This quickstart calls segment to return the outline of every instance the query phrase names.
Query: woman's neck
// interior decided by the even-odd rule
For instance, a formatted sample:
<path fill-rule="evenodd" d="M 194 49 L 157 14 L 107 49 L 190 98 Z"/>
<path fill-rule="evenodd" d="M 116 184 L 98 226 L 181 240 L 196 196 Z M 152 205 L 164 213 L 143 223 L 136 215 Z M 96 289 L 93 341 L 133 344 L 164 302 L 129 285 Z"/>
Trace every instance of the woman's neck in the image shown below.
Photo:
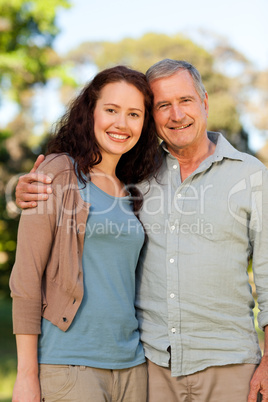
<path fill-rule="evenodd" d="M 126 191 L 123 183 L 117 178 L 116 173 L 116 167 L 118 162 L 120 158 L 106 158 L 101 159 L 103 160 L 97 165 L 93 166 L 90 173 L 92 183 L 93 183 L 102 190 L 110 195 L 117 197 L 121 197 L 126 195 Z"/>
<path fill-rule="evenodd" d="M 109 157 L 108 155 L 104 154 L 102 154 L 102 158 L 101 162 L 94 166 L 93 167 L 91 171 L 94 172 L 96 172 L 104 174 L 108 176 L 116 178 L 116 167 L 119 161 L 120 157 L 121 156 L 116 157 L 114 156 Z"/>

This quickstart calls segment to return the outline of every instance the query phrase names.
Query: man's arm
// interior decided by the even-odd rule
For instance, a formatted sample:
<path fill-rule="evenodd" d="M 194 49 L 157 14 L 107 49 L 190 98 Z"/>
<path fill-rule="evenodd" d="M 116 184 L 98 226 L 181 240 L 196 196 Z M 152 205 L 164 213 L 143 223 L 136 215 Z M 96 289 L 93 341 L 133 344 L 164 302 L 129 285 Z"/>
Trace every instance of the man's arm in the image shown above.
<path fill-rule="evenodd" d="M 259 391 L 262 395 L 262 402 L 268 402 L 268 324 L 265 328 L 265 340 L 264 353 L 260 364 L 256 370 L 254 374 L 250 383 L 250 392 L 248 398 L 248 402 L 256 402 L 258 393 Z"/>
<path fill-rule="evenodd" d="M 30 173 L 20 177 L 18 183 L 16 187 L 16 203 L 18 207 L 23 209 L 28 208 L 32 208 L 37 206 L 37 201 L 42 200 L 47 200 L 49 195 L 52 191 L 50 184 L 51 184 L 51 179 L 49 176 L 38 173 L 35 173 L 40 164 L 44 161 L 45 157 L 44 155 L 39 155 Z"/>

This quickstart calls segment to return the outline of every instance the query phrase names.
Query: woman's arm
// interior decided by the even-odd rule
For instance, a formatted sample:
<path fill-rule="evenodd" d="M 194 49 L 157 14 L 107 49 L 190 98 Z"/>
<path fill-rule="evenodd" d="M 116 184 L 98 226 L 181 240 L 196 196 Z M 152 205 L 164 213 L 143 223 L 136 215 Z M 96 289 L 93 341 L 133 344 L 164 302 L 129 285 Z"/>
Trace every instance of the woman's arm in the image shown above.
<path fill-rule="evenodd" d="M 38 335 L 16 335 L 17 353 L 18 364 L 17 369 L 17 376 L 13 392 L 12 402 L 40 402 L 40 385 L 38 375 L 37 343 L 38 339 Z"/>
<path fill-rule="evenodd" d="M 13 330 L 14 334 L 39 334 L 41 331 L 41 313 L 44 306 L 44 294 L 42 294 L 42 287 L 43 277 L 48 262 L 51 257 L 51 251 L 55 243 L 55 237 L 58 231 L 59 222 L 58 221 L 63 207 L 62 192 L 69 176 L 66 170 L 66 157 L 50 155 L 47 159 L 39 168 L 44 174 L 50 173 L 52 177 L 56 176 L 53 185 L 53 192 L 50 196 L 48 201 L 39 201 L 37 208 L 25 210 L 21 216 L 18 231 L 16 258 L 10 277 L 10 282 L 11 296 L 13 300 L 13 306 L 12 310 L 13 318 Z"/>
<path fill-rule="evenodd" d="M 59 220 L 63 206 L 63 189 L 69 185 L 69 161 L 67 157 L 52 156 L 47 158 L 47 162 L 42 167 L 45 173 L 50 173 L 55 177 L 53 192 L 48 201 L 39 203 L 36 209 L 23 211 L 19 226 L 16 259 L 10 278 L 11 295 L 13 299 L 13 331 L 16 335 L 18 365 L 17 370 L 17 376 L 14 388 L 12 402 L 40 402 L 40 388 L 38 366 L 38 335 L 41 331 L 41 319 L 42 303 L 44 303 L 45 293 L 42 287 L 43 276 L 50 258 L 52 248 L 55 244 L 56 235 L 60 224 Z M 58 266 L 55 259 L 55 270 Z"/>

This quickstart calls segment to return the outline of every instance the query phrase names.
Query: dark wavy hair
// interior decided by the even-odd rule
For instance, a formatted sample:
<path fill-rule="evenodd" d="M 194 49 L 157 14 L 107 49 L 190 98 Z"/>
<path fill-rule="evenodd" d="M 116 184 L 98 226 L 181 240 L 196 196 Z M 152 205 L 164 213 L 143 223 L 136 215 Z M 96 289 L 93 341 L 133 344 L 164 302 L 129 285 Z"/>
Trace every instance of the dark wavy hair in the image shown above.
<path fill-rule="evenodd" d="M 74 160 L 76 173 L 79 179 L 85 183 L 84 174 L 90 178 L 90 170 L 102 160 L 102 156 L 95 137 L 94 130 L 94 110 L 101 91 L 108 83 L 125 82 L 134 86 L 143 94 L 145 107 L 145 117 L 142 132 L 138 141 L 134 147 L 124 154 L 121 157 L 116 168 L 116 174 L 119 179 L 127 185 L 131 185 L 142 181 L 149 178 L 157 169 L 158 165 L 158 150 L 159 144 L 152 115 L 153 95 L 144 74 L 124 66 L 117 66 L 102 71 L 96 75 L 92 81 L 86 85 L 79 95 L 73 100 L 64 116 L 60 120 L 55 127 L 54 134 L 48 144 L 47 150 L 47 154 L 54 153 L 68 153 Z"/>

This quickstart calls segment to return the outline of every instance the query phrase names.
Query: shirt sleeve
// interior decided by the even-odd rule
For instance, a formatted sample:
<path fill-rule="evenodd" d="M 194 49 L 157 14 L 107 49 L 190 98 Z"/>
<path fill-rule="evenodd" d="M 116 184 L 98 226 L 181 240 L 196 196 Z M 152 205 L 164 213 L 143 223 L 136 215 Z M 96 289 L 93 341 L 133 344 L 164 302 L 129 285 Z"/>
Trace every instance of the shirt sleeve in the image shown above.
<path fill-rule="evenodd" d="M 252 213 L 251 215 L 249 232 L 253 248 L 253 255 L 252 264 L 257 295 L 258 307 L 259 307 L 258 322 L 259 327 L 263 330 L 266 325 L 268 325 L 268 169 L 262 169 L 250 177 L 252 193 L 251 192 Z"/>

